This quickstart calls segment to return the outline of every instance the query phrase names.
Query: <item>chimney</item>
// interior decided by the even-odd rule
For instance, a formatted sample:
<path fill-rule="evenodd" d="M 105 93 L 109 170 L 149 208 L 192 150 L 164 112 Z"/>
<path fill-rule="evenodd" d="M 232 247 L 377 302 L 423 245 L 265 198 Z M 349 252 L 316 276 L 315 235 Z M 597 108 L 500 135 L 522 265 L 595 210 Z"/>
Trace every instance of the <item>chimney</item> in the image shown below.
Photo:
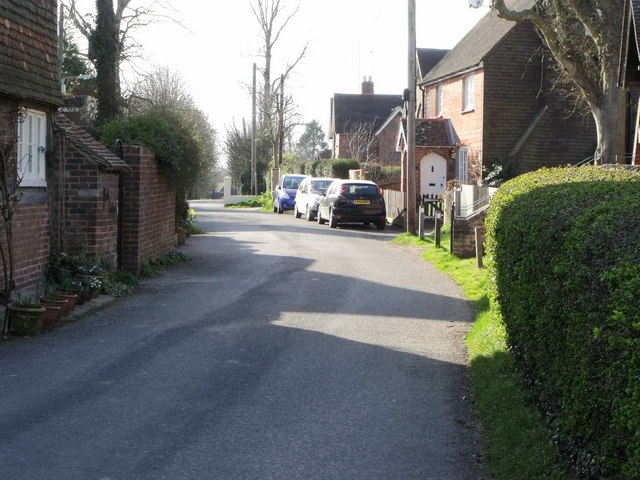
<path fill-rule="evenodd" d="M 374 94 L 374 84 L 370 75 L 368 78 L 365 76 L 362 83 L 362 94 Z"/>

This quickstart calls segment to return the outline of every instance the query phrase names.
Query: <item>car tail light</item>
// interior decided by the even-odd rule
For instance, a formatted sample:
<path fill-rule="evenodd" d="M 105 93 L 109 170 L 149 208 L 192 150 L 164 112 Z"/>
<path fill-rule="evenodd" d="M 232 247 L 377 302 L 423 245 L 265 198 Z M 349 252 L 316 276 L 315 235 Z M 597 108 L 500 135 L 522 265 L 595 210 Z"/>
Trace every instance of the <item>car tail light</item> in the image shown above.
<path fill-rule="evenodd" d="M 382 196 L 383 194 L 383 193 L 382 189 L 378 186 L 376 184 L 377 192 L 378 190 L 378 195 Z"/>
<path fill-rule="evenodd" d="M 346 194 L 347 193 L 346 189 L 346 185 L 342 184 L 344 185 L 341 185 L 341 186 L 339 194 L 342 195 Z"/>
<path fill-rule="evenodd" d="M 338 207 L 348 203 L 347 199 L 341 195 L 339 195 L 336 199 L 333 205 Z"/>

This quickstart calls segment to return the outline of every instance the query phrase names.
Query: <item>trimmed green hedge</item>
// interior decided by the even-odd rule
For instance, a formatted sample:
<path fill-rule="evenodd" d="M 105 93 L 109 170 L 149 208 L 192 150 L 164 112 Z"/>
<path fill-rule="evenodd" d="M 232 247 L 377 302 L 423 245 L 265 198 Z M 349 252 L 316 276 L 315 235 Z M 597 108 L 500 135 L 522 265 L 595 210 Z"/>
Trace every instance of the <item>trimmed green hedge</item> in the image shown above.
<path fill-rule="evenodd" d="M 577 169 L 545 169 L 515 178 L 502 186 L 492 200 L 487 219 L 487 250 L 492 302 L 502 315 L 508 336 L 508 341 L 522 375 L 552 428 L 553 436 L 579 478 L 640 479 L 640 174 L 623 170 L 584 167 Z"/>

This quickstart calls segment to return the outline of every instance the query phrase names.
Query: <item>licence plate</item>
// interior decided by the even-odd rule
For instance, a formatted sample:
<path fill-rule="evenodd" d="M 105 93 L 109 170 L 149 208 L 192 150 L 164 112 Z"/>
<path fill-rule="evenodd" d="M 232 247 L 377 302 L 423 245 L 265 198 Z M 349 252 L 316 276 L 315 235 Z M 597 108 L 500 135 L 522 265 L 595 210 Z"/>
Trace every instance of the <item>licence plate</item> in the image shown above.
<path fill-rule="evenodd" d="M 368 205 L 370 204 L 370 200 L 354 200 L 354 204 L 359 204 Z"/>

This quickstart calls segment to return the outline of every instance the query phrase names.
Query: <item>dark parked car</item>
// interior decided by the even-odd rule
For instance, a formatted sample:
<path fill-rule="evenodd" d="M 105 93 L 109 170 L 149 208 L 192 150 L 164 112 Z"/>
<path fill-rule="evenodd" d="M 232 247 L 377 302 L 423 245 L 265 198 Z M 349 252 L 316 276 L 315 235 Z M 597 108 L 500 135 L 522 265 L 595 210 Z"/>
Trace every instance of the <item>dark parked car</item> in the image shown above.
<path fill-rule="evenodd" d="M 291 174 L 283 174 L 273 193 L 273 212 L 282 213 L 286 210 L 290 210 L 294 208 L 294 204 L 297 190 L 299 185 L 302 180 L 308 177 L 307 175 Z"/>
<path fill-rule="evenodd" d="M 330 228 L 334 228 L 343 223 L 352 223 L 375 224 L 378 230 L 384 230 L 386 223 L 386 208 L 381 188 L 373 182 L 362 180 L 336 180 L 330 186 L 320 201 L 317 214 L 318 223 L 323 224 L 328 220 Z"/>

